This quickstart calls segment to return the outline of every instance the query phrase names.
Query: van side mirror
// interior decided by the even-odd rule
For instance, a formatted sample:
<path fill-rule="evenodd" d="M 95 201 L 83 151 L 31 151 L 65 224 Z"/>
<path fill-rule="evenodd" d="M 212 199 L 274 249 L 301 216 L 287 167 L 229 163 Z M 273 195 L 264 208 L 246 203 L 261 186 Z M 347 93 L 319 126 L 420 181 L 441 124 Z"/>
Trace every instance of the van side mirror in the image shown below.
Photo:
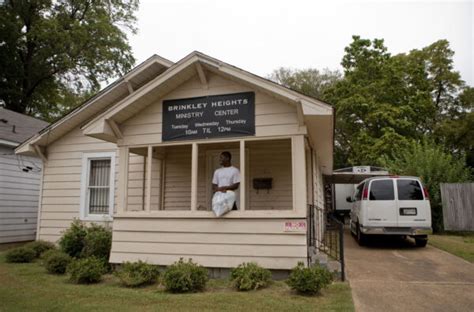
<path fill-rule="evenodd" d="M 354 202 L 353 198 L 351 197 L 353 196 L 347 196 L 346 199 L 346 201 L 350 203 Z"/>

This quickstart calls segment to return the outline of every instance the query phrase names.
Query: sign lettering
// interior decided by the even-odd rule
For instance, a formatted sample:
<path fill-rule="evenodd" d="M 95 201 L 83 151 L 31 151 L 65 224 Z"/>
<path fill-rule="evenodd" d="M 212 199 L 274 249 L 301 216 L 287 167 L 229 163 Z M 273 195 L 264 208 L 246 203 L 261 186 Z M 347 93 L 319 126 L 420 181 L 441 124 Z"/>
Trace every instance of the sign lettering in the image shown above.
<path fill-rule="evenodd" d="M 255 92 L 240 93 L 200 97 L 184 99 L 170 100 L 163 101 L 163 124 L 162 141 L 198 139 L 203 139 L 215 137 L 232 136 L 242 136 L 255 135 Z"/>

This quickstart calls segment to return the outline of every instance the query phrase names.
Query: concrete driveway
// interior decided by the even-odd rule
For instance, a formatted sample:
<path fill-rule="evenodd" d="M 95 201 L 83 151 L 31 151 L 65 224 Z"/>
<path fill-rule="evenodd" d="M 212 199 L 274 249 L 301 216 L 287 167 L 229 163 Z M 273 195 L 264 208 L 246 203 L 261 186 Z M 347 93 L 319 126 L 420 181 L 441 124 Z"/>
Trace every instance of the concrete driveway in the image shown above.
<path fill-rule="evenodd" d="M 375 311 L 379 312 L 400 311 L 474 311 L 474 265 L 462 259 L 428 245 L 426 248 L 416 248 L 412 240 L 390 239 L 382 237 L 369 240 L 368 246 L 360 247 L 347 230 L 345 237 L 345 246 L 346 272 L 351 288 L 356 310 L 362 312 Z"/>

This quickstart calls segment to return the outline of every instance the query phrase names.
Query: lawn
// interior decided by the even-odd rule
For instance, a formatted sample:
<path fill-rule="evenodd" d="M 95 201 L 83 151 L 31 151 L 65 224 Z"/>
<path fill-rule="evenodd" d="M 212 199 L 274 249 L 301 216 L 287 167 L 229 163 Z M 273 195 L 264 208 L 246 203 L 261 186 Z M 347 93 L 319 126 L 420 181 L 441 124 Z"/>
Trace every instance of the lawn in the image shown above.
<path fill-rule="evenodd" d="M 257 291 L 245 292 L 238 292 L 230 288 L 228 280 L 211 280 L 205 292 L 190 294 L 171 294 L 166 292 L 159 286 L 155 285 L 137 289 L 129 289 L 119 286 L 115 277 L 111 275 L 105 276 L 104 281 L 94 285 L 76 285 L 68 282 L 66 276 L 58 276 L 47 274 L 39 262 L 24 264 L 15 264 L 5 263 L 4 256 L 5 252 L 0 252 L 0 311 L 176 311 L 350 311 L 354 311 L 350 288 L 347 283 L 334 283 L 319 296 L 302 296 L 294 294 L 282 281 L 275 281 L 269 288 Z"/>
<path fill-rule="evenodd" d="M 448 252 L 464 259 L 474 264 L 474 233 L 450 233 L 448 232 L 442 235 L 430 235 L 428 242 L 433 246 Z"/>

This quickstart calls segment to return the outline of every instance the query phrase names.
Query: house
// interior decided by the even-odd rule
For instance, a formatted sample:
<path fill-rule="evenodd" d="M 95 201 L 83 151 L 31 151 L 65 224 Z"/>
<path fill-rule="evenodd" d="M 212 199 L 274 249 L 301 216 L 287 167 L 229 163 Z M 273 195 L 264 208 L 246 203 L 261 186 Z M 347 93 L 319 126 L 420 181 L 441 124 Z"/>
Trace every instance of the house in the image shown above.
<path fill-rule="evenodd" d="M 160 265 L 169 265 L 183 256 L 209 268 L 229 268 L 248 261 L 254 261 L 270 269 L 290 269 L 300 261 L 307 262 L 310 255 L 308 244 L 308 204 L 323 206 L 322 175 L 332 172 L 334 113 L 330 105 L 306 96 L 199 52 L 194 52 L 175 63 L 155 55 L 134 69 L 78 108 L 25 142 L 16 149 L 17 155 L 39 155 L 44 161 L 38 238 L 56 242 L 75 217 L 88 222 L 111 223 L 114 231 L 110 263 L 141 260 Z M 217 160 L 221 151 L 229 151 L 233 156 L 232 163 L 240 169 L 241 181 L 237 196 L 237 209 L 217 219 L 211 209 L 211 180 L 213 172 L 219 165 Z"/>
<path fill-rule="evenodd" d="M 37 230 L 37 218 L 40 182 L 42 164 L 40 159 L 35 157 L 15 155 L 14 150 L 19 144 L 48 125 L 48 123 L 38 119 L 25 115 L 0 107 L 0 243 L 8 243 L 24 241 L 30 241 L 35 239 Z"/>

